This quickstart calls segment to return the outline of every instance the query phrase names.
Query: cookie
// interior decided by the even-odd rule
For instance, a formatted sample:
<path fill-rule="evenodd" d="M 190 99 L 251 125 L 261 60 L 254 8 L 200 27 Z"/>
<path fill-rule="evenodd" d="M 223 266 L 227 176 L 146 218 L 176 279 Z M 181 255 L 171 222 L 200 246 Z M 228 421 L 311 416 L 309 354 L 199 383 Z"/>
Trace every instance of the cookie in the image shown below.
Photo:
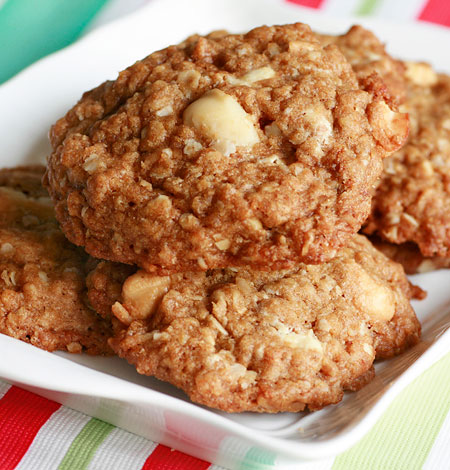
<path fill-rule="evenodd" d="M 417 245 L 411 242 L 403 243 L 399 245 L 387 242 L 377 237 L 371 237 L 372 242 L 376 248 L 383 252 L 388 257 L 396 262 L 401 264 L 407 274 L 424 273 L 445 268 L 450 268 L 450 258 L 440 257 L 424 257 L 421 253 Z M 423 298 L 423 296 L 419 294 L 419 298 Z"/>
<path fill-rule="evenodd" d="M 116 263 L 105 261 L 100 261 L 90 272 L 87 277 L 86 282 L 88 290 L 88 298 L 90 303 L 98 314 L 109 321 L 114 320 L 114 316 L 111 315 L 111 308 L 113 304 L 121 298 L 122 287 L 127 278 L 137 271 L 136 267 L 120 263 Z"/>
<path fill-rule="evenodd" d="M 32 344 L 48 351 L 65 350 L 73 353 L 84 351 L 90 354 L 112 354 L 106 340 L 112 334 L 110 323 L 100 318 L 87 304 L 86 273 L 95 267 L 95 263 L 81 250 L 66 240 L 56 220 L 50 198 L 41 184 L 44 168 L 37 166 L 0 170 L 0 210 L 2 216 L 0 220 L 0 332 Z"/>
<path fill-rule="evenodd" d="M 0 170 L 0 187 L 5 187 L 10 188 L 22 193 L 24 196 L 35 199 L 44 198 L 44 202 L 48 204 L 49 195 L 46 189 L 42 186 L 41 181 L 45 170 L 42 165 L 31 165 L 27 166 L 22 166 L 11 168 L 5 168 Z"/>
<path fill-rule="evenodd" d="M 159 276 L 140 270 L 125 280 L 119 297 L 115 278 L 108 305 L 97 305 L 94 298 L 94 307 L 101 311 L 112 304 L 112 313 L 121 321 L 110 343 L 116 353 L 136 366 L 139 373 L 154 376 L 184 390 L 193 401 L 229 412 L 255 411 L 260 412 L 301 411 L 306 407 L 313 410 L 341 400 L 344 390 L 354 390 L 363 385 L 373 376 L 372 364 L 375 358 L 386 358 L 398 353 L 419 341 L 420 326 L 409 301 L 412 291 L 401 266 L 389 260 L 372 246 L 365 236 L 355 235 L 333 260 L 321 265 L 299 265 L 289 270 L 267 272 L 241 268 L 230 268 Z M 100 278 L 109 272 L 102 264 Z"/>
<path fill-rule="evenodd" d="M 407 100 L 403 108 L 409 112 L 411 129 L 406 145 L 386 160 L 383 176 L 374 197 L 372 212 L 364 231 L 369 234 L 375 234 L 387 241 L 395 244 L 412 243 L 418 246 L 423 258 L 450 258 L 450 77 L 444 74 L 436 74 L 428 64 L 410 63 L 407 68 L 408 88 Z"/>
<path fill-rule="evenodd" d="M 407 94 L 407 80 L 405 76 L 406 67 L 403 62 L 392 57 L 388 54 L 382 42 L 370 31 L 357 24 L 349 29 L 347 33 L 335 36 L 329 35 L 319 35 L 322 44 L 335 44 L 350 63 L 356 75 L 360 81 L 364 82 L 372 77 L 376 74 L 381 77 L 386 87 L 385 93 L 388 93 L 396 105 L 400 105 L 405 102 Z"/>
<path fill-rule="evenodd" d="M 119 74 L 118 80 L 106 82 L 83 96 L 76 106 L 53 126 L 50 135 L 53 151 L 49 159 L 45 182 L 56 206 L 56 214 L 67 237 L 96 257 L 138 265 L 149 271 L 162 274 L 242 265 L 262 269 L 284 269 L 299 261 L 317 263 L 330 259 L 360 227 L 370 211 L 371 190 L 382 170 L 382 159 L 403 144 L 407 131 L 407 116 L 392 111 L 384 96 L 384 85 L 372 79 L 359 84 L 349 64 L 335 46 L 322 47 L 317 38 L 305 24 L 256 28 L 243 36 L 217 32 L 205 37 L 193 36 L 182 43 L 154 53 Z"/>

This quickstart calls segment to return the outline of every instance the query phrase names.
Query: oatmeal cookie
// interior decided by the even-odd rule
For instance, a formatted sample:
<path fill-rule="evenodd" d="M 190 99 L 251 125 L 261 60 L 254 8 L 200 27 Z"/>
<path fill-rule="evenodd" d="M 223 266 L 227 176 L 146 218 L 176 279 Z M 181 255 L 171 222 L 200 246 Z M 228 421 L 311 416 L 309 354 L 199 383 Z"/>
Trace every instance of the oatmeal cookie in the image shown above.
<path fill-rule="evenodd" d="M 300 411 L 307 407 L 312 410 L 340 401 L 344 390 L 359 388 L 373 376 L 372 364 L 375 358 L 389 357 L 416 343 L 420 335 L 420 326 L 410 304 L 411 288 L 401 267 L 376 250 L 364 236 L 355 235 L 336 257 L 322 265 L 299 265 L 289 270 L 267 272 L 241 268 L 232 268 L 160 276 L 140 270 L 126 279 L 119 297 L 116 286 L 107 301 L 114 314 L 120 321 L 120 325 L 110 343 L 115 352 L 135 366 L 140 373 L 155 376 L 184 390 L 193 401 L 230 412 L 254 411 L 261 412 Z M 93 297 L 94 308 L 105 310 L 105 305 L 96 305 L 96 300 L 102 302 L 106 297 Z M 109 271 L 102 265 L 102 277 Z"/>
<path fill-rule="evenodd" d="M 446 268 L 450 268 L 450 258 L 440 257 L 424 257 L 416 244 L 409 242 L 398 244 L 389 243 L 377 237 L 371 237 L 372 243 L 389 258 L 402 265 L 407 274 L 425 273 L 435 270 Z"/>
<path fill-rule="evenodd" d="M 323 45 L 331 43 L 337 45 L 340 50 L 351 64 L 354 71 L 359 80 L 363 83 L 374 74 L 378 74 L 382 79 L 386 87 L 386 91 L 391 97 L 395 104 L 399 105 L 405 102 L 407 93 L 407 86 L 405 74 L 406 68 L 403 62 L 392 57 L 387 53 L 383 44 L 372 32 L 358 25 L 354 25 L 346 34 L 336 36 L 326 35 L 319 35 L 320 39 Z"/>
<path fill-rule="evenodd" d="M 411 126 L 409 139 L 404 147 L 385 160 L 384 173 L 373 200 L 373 209 L 364 231 L 369 234 L 376 234 L 387 241 L 396 244 L 411 242 L 419 247 L 421 255 L 426 258 L 443 259 L 450 259 L 450 76 L 435 73 L 429 65 L 420 63 L 409 63 L 407 68 L 408 86 L 407 100 L 404 106 L 409 113 Z"/>
<path fill-rule="evenodd" d="M 87 306 L 85 276 L 88 270 L 92 270 L 95 263 L 80 249 L 74 246 L 66 240 L 56 220 L 50 198 L 41 184 L 44 168 L 36 166 L 0 170 L 0 333 L 17 338 L 49 351 L 60 349 L 75 352 L 85 351 L 91 354 L 113 353 L 106 342 L 111 333 L 110 323 L 101 318 Z"/>
<path fill-rule="evenodd" d="M 382 171 L 382 159 L 400 146 L 407 136 L 407 116 L 391 110 L 384 96 L 384 85 L 369 77 L 366 92 L 358 82 L 350 65 L 334 44 L 323 48 L 317 38 L 305 24 L 256 28 L 243 36 L 217 32 L 204 37 L 194 35 L 182 43 L 152 54 L 119 74 L 118 78 L 84 94 L 79 103 L 52 127 L 50 137 L 53 148 L 45 180 L 56 207 L 56 214 L 67 237 L 96 257 L 138 265 L 149 271 L 163 274 L 242 265 L 260 269 L 284 269 L 299 261 L 317 263 L 327 260 L 357 231 L 369 213 L 372 187 Z"/>
<path fill-rule="evenodd" d="M 88 298 L 90 303 L 98 314 L 108 320 L 114 320 L 114 316 L 111 315 L 111 308 L 113 304 L 121 298 L 122 287 L 127 278 L 137 271 L 136 267 L 120 263 L 116 263 L 105 261 L 100 261 L 91 272 L 87 276 L 86 284 L 88 289 Z"/>

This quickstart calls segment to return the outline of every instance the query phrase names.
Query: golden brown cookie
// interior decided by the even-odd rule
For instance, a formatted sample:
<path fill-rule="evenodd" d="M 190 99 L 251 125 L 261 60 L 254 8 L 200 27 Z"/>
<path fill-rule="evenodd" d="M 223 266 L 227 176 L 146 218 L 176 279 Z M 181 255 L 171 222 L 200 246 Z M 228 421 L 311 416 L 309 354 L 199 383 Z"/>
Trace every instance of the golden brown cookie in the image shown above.
<path fill-rule="evenodd" d="M 110 323 L 102 319 L 87 305 L 85 276 L 95 265 L 83 251 L 66 240 L 55 218 L 51 201 L 41 183 L 44 167 L 35 166 L 0 170 L 0 333 L 17 338 L 49 351 L 64 350 L 71 352 L 85 351 L 90 354 L 108 354 L 112 352 L 107 343 L 111 330 Z"/>
<path fill-rule="evenodd" d="M 54 125 L 50 135 L 53 148 L 45 181 L 55 204 L 57 216 L 67 237 L 96 257 L 138 265 L 152 272 L 206 271 L 211 268 L 241 265 L 267 269 L 285 268 L 298 261 L 317 263 L 330 259 L 361 225 L 369 213 L 372 187 L 382 171 L 382 159 L 403 144 L 407 131 L 407 116 L 392 111 L 386 101 L 384 84 L 370 77 L 358 83 L 350 65 L 335 46 L 322 47 L 317 38 L 305 24 L 256 28 L 243 36 L 217 32 L 205 37 L 193 36 L 182 43 L 154 53 L 120 73 L 117 80 L 108 82 L 85 94 L 75 107 Z"/>
<path fill-rule="evenodd" d="M 421 253 L 417 245 L 411 242 L 408 242 L 400 244 L 395 244 L 387 242 L 377 237 L 371 237 L 372 243 L 387 256 L 403 266 L 406 273 L 409 274 L 424 273 L 445 268 L 450 268 L 450 258 L 440 257 L 424 257 Z"/>
<path fill-rule="evenodd" d="M 407 86 L 405 74 L 406 68 L 403 62 L 392 57 L 388 54 L 382 42 L 370 31 L 358 25 L 354 25 L 346 34 L 336 36 L 326 35 L 319 35 L 320 39 L 323 44 L 335 44 L 350 63 L 358 79 L 363 83 L 372 77 L 376 74 L 382 79 L 386 87 L 386 91 L 397 105 L 404 103 L 407 93 Z"/>
<path fill-rule="evenodd" d="M 412 291 L 401 266 L 389 260 L 372 246 L 365 236 L 355 235 L 333 260 L 321 265 L 298 265 L 290 270 L 267 272 L 241 268 L 229 268 L 198 273 L 180 273 L 169 276 L 159 276 L 139 270 L 125 280 L 120 295 L 117 286 L 117 278 L 112 279 L 112 296 L 92 296 L 93 305 L 101 312 L 112 305 L 112 312 L 121 322 L 110 344 L 117 354 L 136 366 L 139 373 L 155 376 L 184 390 L 193 401 L 230 412 L 252 411 L 263 412 L 299 411 L 307 407 L 313 410 L 341 400 L 344 390 L 359 388 L 373 376 L 372 364 L 375 358 L 389 357 L 416 343 L 420 335 L 420 326 L 409 301 Z M 107 279 L 109 270 L 101 264 L 99 278 Z"/>
<path fill-rule="evenodd" d="M 428 64 L 407 63 L 408 93 L 404 107 L 409 113 L 411 126 L 409 138 L 406 145 L 386 160 L 384 173 L 373 200 L 373 209 L 364 231 L 369 234 L 375 234 L 387 241 L 396 244 L 411 242 L 418 246 L 422 257 L 438 260 L 450 258 L 450 77 L 443 74 L 436 74 Z"/>
<path fill-rule="evenodd" d="M 126 279 L 137 271 L 136 267 L 120 263 L 116 263 L 105 261 L 100 261 L 91 272 L 87 276 L 88 297 L 90 304 L 94 307 L 96 312 L 107 320 L 115 319 L 111 314 L 111 308 L 113 304 L 121 298 L 122 286 Z"/>

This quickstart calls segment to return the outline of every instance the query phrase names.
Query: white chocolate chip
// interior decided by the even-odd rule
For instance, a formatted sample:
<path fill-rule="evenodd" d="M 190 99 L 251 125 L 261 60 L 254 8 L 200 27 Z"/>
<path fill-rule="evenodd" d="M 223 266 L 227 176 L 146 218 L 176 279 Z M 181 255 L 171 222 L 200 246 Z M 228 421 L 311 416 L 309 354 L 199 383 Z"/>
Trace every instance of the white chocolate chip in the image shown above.
<path fill-rule="evenodd" d="M 250 147 L 259 142 L 259 137 L 252 119 L 245 111 L 235 98 L 218 89 L 214 89 L 207 92 L 200 98 L 189 105 L 184 112 L 183 119 L 185 125 L 192 127 L 212 140 L 212 147 L 220 151 L 226 156 L 230 155 L 236 146 L 243 146 Z"/>
<path fill-rule="evenodd" d="M 38 274 L 39 277 L 42 282 L 47 283 L 48 283 L 49 280 L 47 274 L 45 272 L 41 271 L 39 271 Z"/>

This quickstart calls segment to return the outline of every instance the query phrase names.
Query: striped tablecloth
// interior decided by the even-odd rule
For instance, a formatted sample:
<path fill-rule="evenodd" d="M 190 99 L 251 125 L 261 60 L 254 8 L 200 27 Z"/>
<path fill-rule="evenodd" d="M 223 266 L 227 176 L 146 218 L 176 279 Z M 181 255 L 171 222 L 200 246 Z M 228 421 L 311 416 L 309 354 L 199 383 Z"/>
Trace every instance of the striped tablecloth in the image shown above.
<path fill-rule="evenodd" d="M 0 470 L 20 469 L 45 470 L 81 470 L 88 469 L 128 470 L 141 469 L 164 470 L 185 470 L 221 469 L 219 467 L 132 434 L 19 388 L 0 381 Z M 450 470 L 450 355 L 447 355 L 423 374 L 398 396 L 371 431 L 353 448 L 334 458 L 297 466 L 301 470 Z M 68 44 L 79 36 L 90 22 L 94 26 L 102 24 L 144 4 L 147 0 L 39 0 L 39 6 L 47 15 L 36 14 L 35 0 L 0 0 L 0 83 L 33 61 Z M 371 15 L 402 21 L 420 20 L 450 26 L 450 0 L 286 0 L 301 7 L 320 9 L 333 16 L 360 15 Z M 30 38 L 54 24 L 56 17 L 62 26 L 58 34 L 53 34 L 52 41 L 35 42 L 30 47 Z M 257 470 L 255 466 L 249 466 L 243 461 L 240 468 Z M 264 468 L 276 466 L 276 462 L 266 461 Z M 16 34 L 18 21 L 22 24 L 21 34 Z"/>

